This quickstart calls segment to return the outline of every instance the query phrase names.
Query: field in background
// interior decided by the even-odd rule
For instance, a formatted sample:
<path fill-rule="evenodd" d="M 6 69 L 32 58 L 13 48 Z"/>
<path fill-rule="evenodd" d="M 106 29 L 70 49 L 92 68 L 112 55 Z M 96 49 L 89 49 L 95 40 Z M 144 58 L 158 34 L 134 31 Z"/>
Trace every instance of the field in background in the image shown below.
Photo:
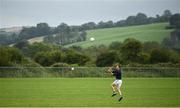
<path fill-rule="evenodd" d="M 128 38 L 134 38 L 139 40 L 143 42 L 148 41 L 153 41 L 160 42 L 166 37 L 170 36 L 170 33 L 172 30 L 165 29 L 165 27 L 169 24 L 167 23 L 158 23 L 154 24 L 142 25 L 137 26 L 121 27 L 113 28 L 101 29 L 91 30 L 87 31 L 87 41 L 79 42 L 68 45 L 66 47 L 74 45 L 83 46 L 81 47 L 86 47 L 103 44 L 105 45 L 109 45 L 111 42 L 116 41 L 121 41 L 121 42 Z M 90 38 L 93 37 L 95 38 L 95 41 L 90 41 Z"/>
<path fill-rule="evenodd" d="M 44 36 L 40 36 L 42 37 L 37 37 L 29 39 L 28 41 L 31 45 L 32 44 L 36 42 L 43 42 Z"/>
<path fill-rule="evenodd" d="M 111 92 L 110 85 L 114 78 L 0 78 L 0 106 L 16 106 L 20 107 L 31 106 L 62 106 L 64 107 L 69 106 L 69 107 L 73 106 L 104 107 L 117 107 L 122 106 L 137 107 L 144 106 L 151 107 L 180 106 L 179 100 L 180 100 L 180 78 L 124 78 L 123 81 L 122 90 L 124 95 L 124 99 L 120 102 L 117 101 L 119 97 L 111 97 Z"/>

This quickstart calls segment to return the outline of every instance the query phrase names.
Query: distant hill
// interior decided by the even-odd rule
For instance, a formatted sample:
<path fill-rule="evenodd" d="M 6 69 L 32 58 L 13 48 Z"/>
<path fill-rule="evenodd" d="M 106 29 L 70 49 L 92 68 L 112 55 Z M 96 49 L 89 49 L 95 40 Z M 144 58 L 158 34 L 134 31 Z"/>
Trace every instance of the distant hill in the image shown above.
<path fill-rule="evenodd" d="M 111 42 L 116 41 L 122 41 L 128 38 L 134 38 L 139 40 L 143 42 L 148 41 L 155 41 L 160 43 L 166 37 L 170 36 L 170 31 L 171 33 L 172 29 L 165 29 L 165 27 L 169 24 L 167 23 L 156 23 L 154 24 L 141 25 L 135 26 L 122 27 L 112 28 L 101 29 L 91 30 L 87 31 L 87 40 L 82 42 L 79 42 L 67 45 L 64 47 L 68 47 L 74 45 L 75 45 L 83 47 L 87 47 L 97 45 L 103 44 L 105 45 L 109 45 Z M 92 37 L 96 39 L 94 41 L 90 41 L 90 37 L 91 39 Z"/>
<path fill-rule="evenodd" d="M 78 42 L 71 44 L 66 45 L 65 47 L 68 47 L 74 45 L 80 46 L 85 48 L 90 46 L 101 45 L 101 44 L 108 45 L 112 43 L 114 41 L 121 41 L 121 42 L 128 38 L 134 38 L 139 40 L 143 42 L 148 41 L 155 41 L 160 43 L 164 38 L 170 36 L 170 31 L 171 33 L 172 29 L 165 29 L 166 26 L 168 26 L 168 23 L 154 23 L 156 24 L 152 24 L 133 26 L 123 27 L 107 28 L 103 29 L 87 30 L 87 39 L 86 41 Z M 39 42 L 43 42 L 44 37 L 47 37 L 45 36 L 39 36 L 41 37 L 36 37 L 29 39 L 28 40 L 29 43 Z M 9 31 L 17 32 L 21 30 L 23 28 L 21 27 L 14 27 L 10 28 L 0 29 L 0 31 L 6 31 L 11 32 Z M 90 41 L 90 37 L 91 39 L 92 37 L 96 40 L 92 41 Z M 12 46 L 13 44 L 9 45 Z"/>
<path fill-rule="evenodd" d="M 23 28 L 24 27 L 11 27 L 9 28 L 1 28 L 0 31 L 11 32 L 19 33 Z"/>
<path fill-rule="evenodd" d="M 28 40 L 29 43 L 32 44 L 36 42 L 43 42 L 44 36 L 40 36 L 42 37 L 37 37 L 29 39 Z"/>

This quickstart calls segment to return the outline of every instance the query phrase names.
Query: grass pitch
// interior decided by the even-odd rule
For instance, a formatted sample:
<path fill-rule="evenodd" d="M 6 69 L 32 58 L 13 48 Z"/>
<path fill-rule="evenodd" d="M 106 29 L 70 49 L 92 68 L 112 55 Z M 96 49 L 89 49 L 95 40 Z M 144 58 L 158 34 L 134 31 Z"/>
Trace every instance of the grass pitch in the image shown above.
<path fill-rule="evenodd" d="M 0 106 L 2 107 L 6 106 L 23 107 L 29 106 L 28 107 L 34 106 L 39 107 L 49 106 L 62 107 L 81 107 L 79 106 L 88 107 L 117 107 L 121 106 L 136 107 L 159 107 L 172 106 L 170 107 L 180 106 L 180 78 L 123 78 L 122 90 L 124 97 L 122 101 L 118 103 L 119 96 L 111 97 L 111 92 L 110 85 L 113 81 L 113 78 L 0 78 Z"/>

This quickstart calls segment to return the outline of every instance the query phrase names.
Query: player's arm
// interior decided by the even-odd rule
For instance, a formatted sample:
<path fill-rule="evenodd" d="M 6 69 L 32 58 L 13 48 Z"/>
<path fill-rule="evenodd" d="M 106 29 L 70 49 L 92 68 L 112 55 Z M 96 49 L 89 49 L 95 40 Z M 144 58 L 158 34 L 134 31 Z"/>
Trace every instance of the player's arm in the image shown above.
<path fill-rule="evenodd" d="M 108 72 L 110 72 L 113 76 L 113 71 L 111 66 L 109 69 L 108 67 Z"/>

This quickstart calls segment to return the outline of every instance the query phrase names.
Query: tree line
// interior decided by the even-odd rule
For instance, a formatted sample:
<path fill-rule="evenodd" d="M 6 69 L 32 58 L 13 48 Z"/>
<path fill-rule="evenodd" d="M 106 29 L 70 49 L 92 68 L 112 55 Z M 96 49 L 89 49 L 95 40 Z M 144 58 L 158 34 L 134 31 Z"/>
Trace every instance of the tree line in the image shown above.
<path fill-rule="evenodd" d="M 92 46 L 84 49 L 79 46 L 72 46 L 68 48 L 61 47 L 57 45 L 48 44 L 44 43 L 24 44 L 23 46 L 19 47 L 18 46 L 12 47 L 5 47 L 1 46 L 0 49 L 0 66 L 14 66 L 17 64 L 23 64 L 24 66 L 23 58 L 28 58 L 42 66 L 50 66 L 54 67 L 61 66 L 96 66 L 100 67 L 109 66 L 117 62 L 122 64 L 125 65 L 129 65 L 137 64 L 148 65 L 162 63 L 180 64 L 180 57 L 179 53 L 175 50 L 171 49 L 168 49 L 164 46 L 163 45 L 156 42 L 145 42 L 143 43 L 135 39 L 131 38 L 127 39 L 122 42 L 113 42 L 108 46 L 101 45 L 97 46 Z"/>
<path fill-rule="evenodd" d="M 44 41 L 48 43 L 53 43 L 57 44 L 64 45 L 72 43 L 86 40 L 86 30 L 96 29 L 105 28 L 120 27 L 136 25 L 148 24 L 152 23 L 163 22 L 168 22 L 173 14 L 172 14 L 170 10 L 165 10 L 162 15 L 156 15 L 156 17 L 149 17 L 145 14 L 143 13 L 139 13 L 136 15 L 127 17 L 125 20 L 121 20 L 116 22 L 111 21 L 111 20 L 106 22 L 102 21 L 96 24 L 95 22 L 91 22 L 85 23 L 81 25 L 77 26 L 70 26 L 64 23 L 59 24 L 57 27 L 51 27 L 46 23 L 39 23 L 34 27 L 24 27 L 21 31 L 20 33 L 9 33 L 2 31 L 0 33 L 0 39 L 1 37 L 0 44 L 3 45 L 8 45 L 16 42 L 20 42 L 31 38 L 41 36 L 45 36 L 45 37 Z M 180 15 L 178 14 L 176 14 L 174 19 Z"/>
<path fill-rule="evenodd" d="M 137 25 L 148 24 L 162 22 L 168 22 L 171 16 L 173 15 L 170 10 L 165 10 L 162 15 L 158 15 L 157 13 L 156 17 L 148 17 L 146 14 L 142 13 L 137 13 L 136 15 L 128 16 L 126 19 L 117 21 L 118 22 L 114 22 L 110 20 L 105 22 L 104 21 L 100 21 L 100 22 L 96 24 L 95 22 L 91 22 L 85 23 L 80 26 L 75 26 L 73 27 L 79 30 L 89 30 L 94 29 L 105 28 L 120 27 L 128 26 Z"/>
<path fill-rule="evenodd" d="M 169 27 L 168 25 L 167 29 L 171 29 L 172 27 L 174 29 L 171 33 L 169 37 L 165 38 L 162 43 L 163 43 L 163 45 L 167 48 L 176 50 L 180 51 L 180 14 L 175 14 L 171 16 L 169 22 Z"/>

